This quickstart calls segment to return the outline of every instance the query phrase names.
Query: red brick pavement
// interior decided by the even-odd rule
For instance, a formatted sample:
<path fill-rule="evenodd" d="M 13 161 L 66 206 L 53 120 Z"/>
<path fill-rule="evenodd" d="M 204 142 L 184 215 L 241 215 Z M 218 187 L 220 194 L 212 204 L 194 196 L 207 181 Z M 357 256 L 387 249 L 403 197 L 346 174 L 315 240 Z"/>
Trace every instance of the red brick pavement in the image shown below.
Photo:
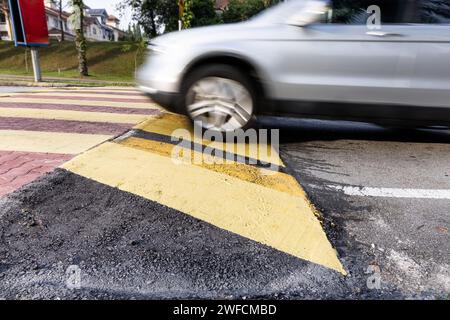
<path fill-rule="evenodd" d="M 38 95 L 31 93 L 16 95 L 14 97 L 33 99 L 33 103 L 25 103 L 3 102 L 0 98 L 0 108 L 20 108 L 81 111 L 87 114 L 91 112 L 101 112 L 107 114 L 111 113 L 152 115 L 161 112 L 155 108 L 147 109 L 128 107 L 127 102 L 152 102 L 139 92 L 113 88 L 106 88 L 101 90 L 86 89 L 73 91 L 69 90 L 57 90 Z M 32 181 L 72 158 L 72 155 L 1 151 L 0 149 L 0 197 L 1 197 Z M 134 123 L 127 124 L 119 123 L 103 123 L 84 121 L 71 121 L 50 119 L 40 119 L 9 117 L 0 117 L 0 130 L 18 130 L 52 132 L 114 135 L 119 135 L 132 127 Z M 98 106 L 98 101 L 123 102 L 123 107 L 119 108 L 104 106 Z M 77 100 L 92 101 L 90 105 L 75 105 L 63 103 L 69 100 Z M 56 104 L 49 104 L 39 103 L 39 99 L 51 99 L 59 102 Z M 90 93 L 93 97 L 74 96 L 70 93 Z M 55 96 L 51 93 L 64 92 L 66 96 Z M 100 97 L 95 94 L 104 94 L 113 95 L 110 97 Z M 136 99 L 127 99 L 131 95 Z"/>
<path fill-rule="evenodd" d="M 0 151 L 0 197 L 15 190 L 20 187 L 32 181 L 46 173 L 52 171 L 53 169 L 66 161 L 70 160 L 73 156 L 69 155 L 59 154 L 33 153 L 26 152 L 4 151 Z"/>

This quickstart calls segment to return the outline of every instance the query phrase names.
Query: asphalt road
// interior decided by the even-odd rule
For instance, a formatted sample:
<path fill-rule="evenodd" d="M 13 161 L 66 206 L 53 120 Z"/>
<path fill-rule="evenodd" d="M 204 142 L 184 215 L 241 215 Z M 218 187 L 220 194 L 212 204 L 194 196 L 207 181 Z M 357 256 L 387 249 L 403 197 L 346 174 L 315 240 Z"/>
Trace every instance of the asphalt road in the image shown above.
<path fill-rule="evenodd" d="M 60 299 L 169 298 L 315 298 L 319 299 L 336 298 L 410 298 L 431 299 L 448 298 L 450 290 L 450 243 L 449 239 L 450 201 L 447 195 L 450 188 L 450 135 L 448 131 L 386 129 L 371 125 L 350 123 L 276 119 L 261 120 L 262 126 L 281 127 L 280 153 L 288 171 L 296 177 L 321 215 L 324 229 L 346 272 L 346 276 L 319 264 L 302 259 L 226 230 L 154 201 L 94 180 L 64 169 L 58 169 L 0 199 L 0 298 L 14 299 L 41 298 Z M 71 280 L 79 271 L 81 286 L 71 286 Z M 125 163 L 116 167 L 118 171 L 135 170 Z M 250 197 L 242 193 L 242 201 Z"/>
<path fill-rule="evenodd" d="M 351 253 L 358 249 L 370 255 L 372 260 L 366 271 L 379 270 L 381 283 L 388 283 L 408 294 L 440 292 L 444 295 L 450 291 L 450 234 L 450 132 L 446 130 L 418 130 L 386 129 L 374 125 L 353 123 L 292 120 L 280 122 L 284 139 L 281 146 L 281 154 L 294 171 L 314 203 L 323 213 L 337 249 L 344 258 L 348 255 L 353 259 L 360 259 Z M 435 189 L 441 189 L 445 194 L 442 199 L 428 198 L 436 195 Z M 372 188 L 370 194 L 364 192 L 365 188 Z M 402 194 L 407 189 L 409 194 Z"/>

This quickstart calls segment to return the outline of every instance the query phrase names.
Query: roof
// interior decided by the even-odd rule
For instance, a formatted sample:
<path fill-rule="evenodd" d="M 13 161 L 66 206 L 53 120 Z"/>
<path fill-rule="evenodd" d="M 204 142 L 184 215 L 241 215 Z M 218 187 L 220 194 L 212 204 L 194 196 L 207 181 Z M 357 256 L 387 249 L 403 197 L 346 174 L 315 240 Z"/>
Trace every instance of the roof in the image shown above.
<path fill-rule="evenodd" d="M 46 7 L 45 8 L 46 13 L 54 15 L 59 16 L 59 11 L 52 8 Z M 72 14 L 65 11 L 62 11 L 62 17 L 66 19 Z"/>
<path fill-rule="evenodd" d="M 104 29 L 110 30 L 110 32 L 113 28 L 113 27 L 100 23 L 97 18 L 88 16 L 85 16 L 84 18 L 84 22 L 86 26 L 89 25 L 95 24 L 99 26 Z"/>
<path fill-rule="evenodd" d="M 108 18 L 108 20 L 120 21 L 120 19 L 113 15 L 109 15 Z"/>
<path fill-rule="evenodd" d="M 84 23 L 87 24 L 95 24 L 100 25 L 99 21 L 96 19 L 98 18 L 86 16 L 84 18 Z"/>
<path fill-rule="evenodd" d="M 108 14 L 106 10 L 104 9 L 87 9 L 87 13 L 91 15 L 104 15 L 108 16 Z"/>
<path fill-rule="evenodd" d="M 61 34 L 61 30 L 60 30 L 56 28 L 50 28 L 52 29 L 48 30 L 49 35 L 59 35 Z M 65 31 L 64 32 L 65 35 L 70 37 L 74 37 L 75 36 L 71 33 L 69 33 Z"/>

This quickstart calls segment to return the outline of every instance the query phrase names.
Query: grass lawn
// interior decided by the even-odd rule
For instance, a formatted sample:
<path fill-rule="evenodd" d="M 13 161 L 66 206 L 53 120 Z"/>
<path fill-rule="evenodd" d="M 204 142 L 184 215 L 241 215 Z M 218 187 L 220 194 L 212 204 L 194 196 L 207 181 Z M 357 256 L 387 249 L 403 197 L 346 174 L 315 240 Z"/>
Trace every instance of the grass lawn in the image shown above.
<path fill-rule="evenodd" d="M 84 79 L 88 79 L 125 82 L 130 82 L 134 80 L 135 65 L 142 63 L 144 54 L 138 51 L 138 44 L 129 42 L 87 42 L 87 53 L 89 76 Z M 61 43 L 53 42 L 47 47 L 39 48 L 40 60 L 43 77 L 47 76 L 52 77 L 80 78 L 77 68 L 78 66 L 77 53 L 74 42 L 66 41 Z M 33 75 L 30 52 L 29 50 L 22 47 L 15 47 L 12 42 L 0 41 L 0 74 L 17 75 Z"/>

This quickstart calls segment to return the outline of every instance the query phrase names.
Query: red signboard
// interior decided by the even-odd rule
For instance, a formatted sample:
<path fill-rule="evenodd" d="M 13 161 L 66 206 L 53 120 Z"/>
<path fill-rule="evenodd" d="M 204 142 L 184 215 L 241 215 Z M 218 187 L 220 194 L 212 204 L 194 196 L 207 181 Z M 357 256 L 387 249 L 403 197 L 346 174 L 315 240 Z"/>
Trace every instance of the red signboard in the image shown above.
<path fill-rule="evenodd" d="M 9 0 L 15 40 L 16 45 L 27 46 L 39 46 L 48 45 L 49 41 L 44 2 L 43 0 Z"/>

